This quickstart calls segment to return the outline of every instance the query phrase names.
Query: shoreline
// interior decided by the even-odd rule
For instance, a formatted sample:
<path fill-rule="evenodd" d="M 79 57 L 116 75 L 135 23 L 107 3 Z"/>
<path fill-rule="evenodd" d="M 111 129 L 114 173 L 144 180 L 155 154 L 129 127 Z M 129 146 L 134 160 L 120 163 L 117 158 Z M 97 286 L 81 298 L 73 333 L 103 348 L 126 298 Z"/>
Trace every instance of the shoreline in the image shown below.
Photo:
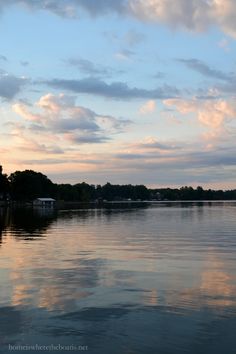
<path fill-rule="evenodd" d="M 36 206 L 32 204 L 34 203 L 28 202 L 6 202 L 0 201 L 0 208 L 7 208 L 11 209 L 24 208 L 41 209 L 58 210 L 79 208 L 84 209 L 89 208 L 98 209 L 102 208 L 119 207 L 135 207 L 139 206 L 139 207 L 151 205 L 175 204 L 186 203 L 184 204 L 191 203 L 203 204 L 230 203 L 236 203 L 236 200 L 224 199 L 219 200 L 147 200 L 139 201 L 133 200 L 125 201 L 127 200 L 121 201 L 98 201 L 82 202 L 68 201 L 64 202 L 60 201 L 57 201 L 54 206 Z"/>

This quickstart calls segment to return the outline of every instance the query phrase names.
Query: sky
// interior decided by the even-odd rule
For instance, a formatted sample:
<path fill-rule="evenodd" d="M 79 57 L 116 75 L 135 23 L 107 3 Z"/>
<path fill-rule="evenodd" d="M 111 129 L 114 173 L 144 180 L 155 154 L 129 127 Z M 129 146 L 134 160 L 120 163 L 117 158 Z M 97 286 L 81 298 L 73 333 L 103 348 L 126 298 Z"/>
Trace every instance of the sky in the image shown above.
<path fill-rule="evenodd" d="M 7 174 L 20 170 L 30 169 L 41 172 L 57 183 L 76 183 L 84 181 L 93 184 L 115 183 L 120 184 L 144 184 L 149 187 L 179 187 L 188 185 L 227 189 L 236 188 L 236 46 L 236 0 L 4 0 L 0 0 L 0 163 Z"/>

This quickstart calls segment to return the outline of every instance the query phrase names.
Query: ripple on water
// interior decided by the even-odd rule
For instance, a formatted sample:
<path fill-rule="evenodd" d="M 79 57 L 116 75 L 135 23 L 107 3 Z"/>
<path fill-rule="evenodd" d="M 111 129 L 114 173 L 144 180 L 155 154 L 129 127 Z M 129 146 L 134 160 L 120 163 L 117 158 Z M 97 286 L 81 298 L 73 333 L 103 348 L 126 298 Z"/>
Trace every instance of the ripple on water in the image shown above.
<path fill-rule="evenodd" d="M 67 344 L 88 345 L 90 353 L 130 353 L 141 354 L 145 353 L 178 354 L 182 353 L 205 354 L 234 354 L 234 346 L 236 323 L 236 221 L 235 217 L 236 203 L 199 203 L 175 203 L 152 206 L 148 208 L 105 210 L 84 210 L 43 213 L 37 215 L 37 211 L 32 211 L 32 215 L 22 212 L 13 214 L 6 220 L 1 220 L 0 256 L 1 261 L 0 280 L 0 321 L 1 343 L 4 352 L 8 344 Z"/>

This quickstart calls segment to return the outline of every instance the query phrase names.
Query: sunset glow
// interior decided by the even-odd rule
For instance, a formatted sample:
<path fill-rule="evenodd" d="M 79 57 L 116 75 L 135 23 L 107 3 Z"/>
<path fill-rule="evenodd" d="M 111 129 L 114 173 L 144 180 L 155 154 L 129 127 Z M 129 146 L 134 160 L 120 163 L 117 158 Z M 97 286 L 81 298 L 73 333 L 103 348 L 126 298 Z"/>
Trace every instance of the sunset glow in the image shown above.
<path fill-rule="evenodd" d="M 170 187 L 188 185 L 227 189 L 236 188 L 235 176 L 236 168 L 236 114 L 235 93 L 236 89 L 235 52 L 236 26 L 235 22 L 236 8 L 234 0 L 205 0 L 201 1 L 187 0 L 128 0 L 112 1 L 54 0 L 48 1 L 12 0 L 0 3 L 1 38 L 0 61 L 0 157 L 4 172 L 9 174 L 17 170 L 30 169 L 44 173 L 54 182 L 73 183 L 84 181 L 95 184 L 114 183 L 144 184 L 150 187 Z"/>

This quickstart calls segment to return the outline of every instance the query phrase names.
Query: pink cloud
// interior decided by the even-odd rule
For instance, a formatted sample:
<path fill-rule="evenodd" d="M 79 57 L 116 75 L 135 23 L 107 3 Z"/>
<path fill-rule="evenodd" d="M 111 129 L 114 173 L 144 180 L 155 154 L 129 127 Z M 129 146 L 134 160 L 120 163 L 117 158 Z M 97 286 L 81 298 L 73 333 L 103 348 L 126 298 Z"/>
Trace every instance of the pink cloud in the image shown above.
<path fill-rule="evenodd" d="M 154 100 L 150 100 L 145 103 L 145 104 L 140 107 L 139 112 L 140 113 L 144 115 L 149 114 L 154 112 L 156 108 L 156 102 Z"/>
<path fill-rule="evenodd" d="M 195 100 L 173 99 L 163 101 L 166 106 L 175 106 L 176 110 L 184 115 L 191 113 L 196 113 L 199 122 L 204 125 L 214 130 L 215 129 L 223 128 L 225 124 L 235 118 L 236 118 L 236 109 L 234 104 L 225 100 L 211 100 L 199 101 Z"/>

